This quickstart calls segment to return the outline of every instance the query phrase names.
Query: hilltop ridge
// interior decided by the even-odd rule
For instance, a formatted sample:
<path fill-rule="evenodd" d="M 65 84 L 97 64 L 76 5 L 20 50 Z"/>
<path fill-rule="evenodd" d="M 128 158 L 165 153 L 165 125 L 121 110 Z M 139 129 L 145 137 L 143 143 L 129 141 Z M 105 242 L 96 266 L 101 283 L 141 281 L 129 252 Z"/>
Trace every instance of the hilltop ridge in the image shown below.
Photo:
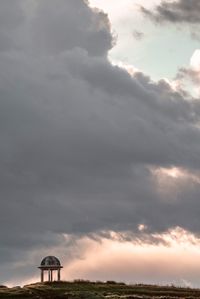
<path fill-rule="evenodd" d="M 8 288 L 4 286 L 0 286 L 0 298 L 5 299 L 13 298 L 30 299 L 77 299 L 148 299 L 153 298 L 155 299 L 160 298 L 165 299 L 178 298 L 180 299 L 185 298 L 189 299 L 196 298 L 200 298 L 200 289 L 184 288 L 172 286 L 142 285 L 144 284 L 131 285 L 127 285 L 124 283 L 118 283 L 113 281 L 101 282 L 94 282 L 79 280 L 72 282 L 65 282 L 67 281 L 56 282 L 48 283 L 50 282 L 32 284 L 21 287 Z"/>

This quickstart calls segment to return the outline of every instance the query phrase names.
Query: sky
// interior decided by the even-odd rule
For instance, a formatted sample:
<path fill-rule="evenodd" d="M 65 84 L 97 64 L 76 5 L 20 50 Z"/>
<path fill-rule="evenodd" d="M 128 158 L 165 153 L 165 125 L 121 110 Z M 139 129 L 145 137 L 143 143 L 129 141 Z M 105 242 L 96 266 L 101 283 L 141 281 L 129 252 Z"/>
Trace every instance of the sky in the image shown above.
<path fill-rule="evenodd" d="M 37 268 L 44 256 L 56 255 L 63 265 L 62 278 L 68 280 L 79 279 L 124 281 L 130 283 L 174 284 L 180 286 L 200 287 L 199 277 L 200 269 L 200 126 L 200 49 L 199 45 L 200 5 L 198 0 L 172 0 L 168 1 L 126 0 L 18 0 L 12 1 L 0 0 L 0 205 L 0 284 L 21 285 L 39 281 L 40 274 Z"/>

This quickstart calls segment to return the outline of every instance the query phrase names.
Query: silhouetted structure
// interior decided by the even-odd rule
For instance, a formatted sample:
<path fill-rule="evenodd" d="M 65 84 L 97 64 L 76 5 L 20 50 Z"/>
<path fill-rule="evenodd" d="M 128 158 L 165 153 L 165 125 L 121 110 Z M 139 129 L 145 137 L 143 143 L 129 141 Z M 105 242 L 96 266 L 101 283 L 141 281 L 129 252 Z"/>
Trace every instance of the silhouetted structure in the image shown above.
<path fill-rule="evenodd" d="M 53 273 L 55 271 L 57 271 L 57 280 L 60 281 L 61 277 L 61 268 L 63 268 L 60 263 L 59 259 L 54 256 L 46 256 L 42 261 L 40 267 L 38 267 L 41 271 L 41 282 L 44 282 L 44 277 L 45 271 L 48 271 L 48 281 L 51 282 L 54 280 Z"/>

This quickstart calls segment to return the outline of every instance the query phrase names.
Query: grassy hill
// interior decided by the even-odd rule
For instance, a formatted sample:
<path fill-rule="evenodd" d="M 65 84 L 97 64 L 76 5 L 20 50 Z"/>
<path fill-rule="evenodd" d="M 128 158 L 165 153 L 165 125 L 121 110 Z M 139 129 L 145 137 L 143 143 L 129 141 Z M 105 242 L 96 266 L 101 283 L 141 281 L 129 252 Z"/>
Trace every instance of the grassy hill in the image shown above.
<path fill-rule="evenodd" d="M 9 298 L 19 298 L 28 299 L 32 298 L 43 299 L 138 299 L 159 298 L 164 299 L 177 298 L 181 299 L 182 298 L 200 298 L 200 289 L 182 288 L 175 287 L 171 286 L 167 286 L 139 285 L 127 285 L 123 283 L 109 282 L 104 283 L 100 282 L 77 281 L 73 282 L 57 282 L 49 283 L 47 282 L 42 284 L 38 283 L 24 286 L 23 288 L 17 287 L 14 288 L 0 287 L 0 298 L 4 299 Z"/>

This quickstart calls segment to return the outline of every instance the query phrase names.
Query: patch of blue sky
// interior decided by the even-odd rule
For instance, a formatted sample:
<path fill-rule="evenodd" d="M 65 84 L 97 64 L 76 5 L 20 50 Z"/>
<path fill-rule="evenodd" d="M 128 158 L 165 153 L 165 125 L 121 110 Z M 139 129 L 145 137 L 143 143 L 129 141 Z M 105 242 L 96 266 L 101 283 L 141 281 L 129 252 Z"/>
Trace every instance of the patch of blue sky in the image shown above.
<path fill-rule="evenodd" d="M 118 39 L 117 44 L 111 51 L 109 56 L 111 60 L 125 62 L 123 63 L 129 64 L 150 75 L 153 79 L 157 80 L 161 78 L 167 78 L 171 79 L 175 77 L 178 69 L 183 66 L 188 66 L 192 55 L 196 49 L 200 47 L 199 41 L 192 39 L 190 32 L 186 29 L 178 29 L 170 25 L 165 27 L 157 25 L 157 26 L 151 24 L 143 26 L 138 26 L 134 29 L 144 33 L 144 39 L 137 41 L 133 36 L 133 24 L 130 24 L 129 29 L 126 24 L 126 28 L 117 27 Z"/>

